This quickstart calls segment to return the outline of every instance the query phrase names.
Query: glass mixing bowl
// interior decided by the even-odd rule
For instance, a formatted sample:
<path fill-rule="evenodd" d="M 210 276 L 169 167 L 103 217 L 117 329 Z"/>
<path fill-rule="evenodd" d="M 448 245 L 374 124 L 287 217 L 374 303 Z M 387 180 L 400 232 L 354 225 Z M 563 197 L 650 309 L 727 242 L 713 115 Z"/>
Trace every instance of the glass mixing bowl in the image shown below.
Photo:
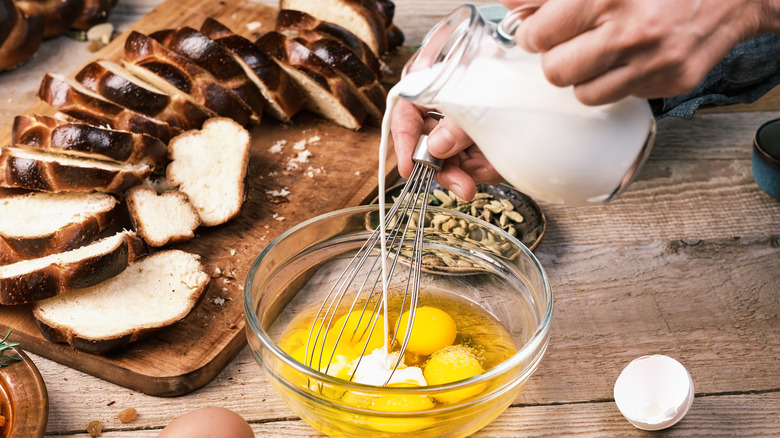
<path fill-rule="evenodd" d="M 319 307 L 346 264 L 367 240 L 378 223 L 378 206 L 372 205 L 345 209 L 323 215 L 300 224 L 278 237 L 261 252 L 251 267 L 246 280 L 244 303 L 249 344 L 255 358 L 268 374 L 270 382 L 292 410 L 316 429 L 330 436 L 402 436 L 412 433 L 417 437 L 456 437 L 470 435 L 490 423 L 514 401 L 528 379 L 539 365 L 547 346 L 553 310 L 553 298 L 548 279 L 538 260 L 524 245 L 497 227 L 465 214 L 431 207 L 430 214 L 449 214 L 468 228 L 476 240 L 437 235 L 426 236 L 424 247 L 445 259 L 458 261 L 453 265 L 423 266 L 420 301 L 426 300 L 426 290 L 447 291 L 469 306 L 478 306 L 501 324 L 509 335 L 516 351 L 504 361 L 476 376 L 451 383 L 422 387 L 377 387 L 342 380 L 303 365 L 277 345 L 290 321 L 311 309 Z M 422 396 L 456 401 L 416 410 L 414 403 L 401 403 L 403 412 L 376 409 L 371 401 L 383 397 L 399 400 L 413 400 Z M 390 277 L 390 289 L 407 280 L 401 273 Z M 448 393 L 460 396 L 447 398 Z"/>

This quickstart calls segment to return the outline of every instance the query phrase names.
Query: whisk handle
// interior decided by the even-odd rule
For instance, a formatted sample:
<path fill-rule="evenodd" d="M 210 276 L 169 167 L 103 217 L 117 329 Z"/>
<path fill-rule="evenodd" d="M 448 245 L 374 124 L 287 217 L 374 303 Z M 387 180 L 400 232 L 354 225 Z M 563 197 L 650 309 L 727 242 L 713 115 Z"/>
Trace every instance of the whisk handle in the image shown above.
<path fill-rule="evenodd" d="M 435 157 L 429 153 L 427 143 L 428 135 L 422 135 L 418 141 L 413 154 L 412 157 L 413 162 L 428 166 L 432 168 L 436 171 L 440 171 L 443 164 L 444 160 Z M 426 115 L 438 121 L 445 116 L 440 113 L 431 111 Z"/>

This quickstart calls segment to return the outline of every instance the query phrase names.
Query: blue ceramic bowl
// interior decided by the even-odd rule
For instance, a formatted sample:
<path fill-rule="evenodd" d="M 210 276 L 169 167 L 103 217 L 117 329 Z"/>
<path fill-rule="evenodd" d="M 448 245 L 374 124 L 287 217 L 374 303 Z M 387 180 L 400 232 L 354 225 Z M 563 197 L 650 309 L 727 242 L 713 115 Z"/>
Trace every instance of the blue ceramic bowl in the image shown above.
<path fill-rule="evenodd" d="M 776 199 L 780 200 L 780 119 L 775 119 L 765 123 L 758 128 L 754 137 L 752 157 L 752 170 L 754 178 L 758 186 L 765 192 Z"/>

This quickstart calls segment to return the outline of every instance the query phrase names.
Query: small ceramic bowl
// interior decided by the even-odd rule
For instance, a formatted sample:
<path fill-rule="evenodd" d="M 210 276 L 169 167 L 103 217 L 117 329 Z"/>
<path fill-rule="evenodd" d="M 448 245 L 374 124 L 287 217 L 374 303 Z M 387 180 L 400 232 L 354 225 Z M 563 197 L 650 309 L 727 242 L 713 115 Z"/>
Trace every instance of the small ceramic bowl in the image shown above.
<path fill-rule="evenodd" d="M 758 186 L 765 192 L 776 199 L 780 200 L 780 119 L 775 119 L 765 123 L 758 128 L 754 137 L 751 168 L 754 178 Z"/>

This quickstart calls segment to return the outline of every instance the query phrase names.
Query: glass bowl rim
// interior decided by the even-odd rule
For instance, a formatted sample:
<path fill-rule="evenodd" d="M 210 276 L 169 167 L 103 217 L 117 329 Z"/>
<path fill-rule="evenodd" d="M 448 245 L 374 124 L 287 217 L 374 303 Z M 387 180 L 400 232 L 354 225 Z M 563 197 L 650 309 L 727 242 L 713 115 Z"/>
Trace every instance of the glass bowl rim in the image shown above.
<path fill-rule="evenodd" d="M 485 227 L 489 228 L 514 244 L 529 258 L 541 276 L 546 302 L 541 318 L 529 340 L 509 358 L 481 374 L 465 379 L 449 383 L 419 387 L 380 387 L 351 382 L 328 375 L 302 364 L 280 348 L 260 325 L 255 314 L 252 286 L 258 266 L 269 253 L 283 240 L 313 223 L 329 219 L 334 216 L 347 215 L 380 209 L 378 205 L 372 204 L 345 208 L 322 214 L 307 220 L 289 229 L 277 237 L 262 250 L 249 268 L 244 287 L 244 311 L 248 330 L 251 330 L 265 347 L 288 366 L 318 382 L 334 386 L 347 391 L 368 392 L 379 395 L 429 395 L 459 389 L 488 381 L 525 362 L 537 348 L 542 348 L 542 355 L 546 348 L 543 344 L 547 344 L 554 308 L 553 296 L 548 276 L 536 256 L 521 242 L 500 228 L 473 216 L 449 209 L 438 207 L 428 207 L 428 211 L 437 211 L 458 216 L 470 221 L 474 221 Z M 484 397 L 489 397 L 493 390 L 475 399 L 469 399 L 470 403 L 477 402 Z M 539 360 L 530 360 L 531 364 Z"/>

